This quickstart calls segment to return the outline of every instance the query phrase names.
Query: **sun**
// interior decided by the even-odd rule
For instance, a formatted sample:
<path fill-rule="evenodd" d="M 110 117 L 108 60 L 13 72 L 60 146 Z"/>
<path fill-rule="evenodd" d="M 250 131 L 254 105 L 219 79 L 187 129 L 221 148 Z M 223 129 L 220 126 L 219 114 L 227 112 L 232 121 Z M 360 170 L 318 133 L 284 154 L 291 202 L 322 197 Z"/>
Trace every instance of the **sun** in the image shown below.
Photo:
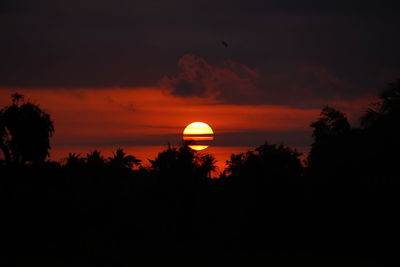
<path fill-rule="evenodd" d="M 193 122 L 186 126 L 186 127 L 183 132 L 183 140 L 187 141 L 191 141 L 190 148 L 196 150 L 203 150 L 207 148 L 214 139 L 214 133 L 211 127 L 207 124 L 203 122 Z"/>

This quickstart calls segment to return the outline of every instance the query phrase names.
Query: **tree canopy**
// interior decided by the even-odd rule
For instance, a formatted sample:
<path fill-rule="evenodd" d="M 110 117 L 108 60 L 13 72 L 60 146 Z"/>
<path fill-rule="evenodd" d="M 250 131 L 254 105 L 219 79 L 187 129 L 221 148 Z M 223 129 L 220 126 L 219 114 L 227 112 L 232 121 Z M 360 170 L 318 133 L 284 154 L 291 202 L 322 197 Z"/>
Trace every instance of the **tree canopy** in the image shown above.
<path fill-rule="evenodd" d="M 39 106 L 29 102 L 25 102 L 23 95 L 22 95 L 16 93 L 12 95 L 12 104 L 0 110 L 0 147 L 4 155 L 7 164 L 25 164 L 26 162 L 30 162 L 34 163 L 43 162 L 49 154 L 50 146 L 50 138 L 54 132 L 54 126 L 49 114 L 42 110 Z"/>

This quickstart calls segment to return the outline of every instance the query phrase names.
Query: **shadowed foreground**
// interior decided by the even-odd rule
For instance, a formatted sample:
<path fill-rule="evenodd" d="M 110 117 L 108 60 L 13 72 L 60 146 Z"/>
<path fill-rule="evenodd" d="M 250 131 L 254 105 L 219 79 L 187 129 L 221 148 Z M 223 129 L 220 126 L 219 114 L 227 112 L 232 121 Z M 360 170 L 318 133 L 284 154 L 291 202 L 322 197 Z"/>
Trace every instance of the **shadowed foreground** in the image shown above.
<path fill-rule="evenodd" d="M 78 266 L 90 264 L 97 266 L 132 265 L 140 261 L 151 265 L 170 261 L 180 265 L 204 266 L 213 263 L 224 266 L 240 266 L 245 263 L 295 263 L 299 261 L 328 265 L 334 262 L 342 264 L 365 261 L 381 263 L 396 259 L 399 233 L 397 211 L 400 202 L 398 185 L 356 185 L 352 184 L 318 185 L 299 183 L 261 185 L 230 179 L 181 180 L 177 178 L 167 183 L 163 180 L 167 178 L 144 171 L 125 171 L 106 168 L 99 172 L 88 169 L 76 171 L 65 167 L 47 166 L 2 170 L 2 195 L 5 199 L 3 241 L 7 248 L 7 255 L 11 262 L 25 264 L 39 262 L 45 265 Z"/>
<path fill-rule="evenodd" d="M 48 140 L 54 130 L 49 116 L 34 105 L 21 102 L 21 95 L 14 95 L 13 104 L 0 111 L 1 148 L 6 159 L 0 162 L 3 225 L 2 240 L 8 265 L 75 266 L 152 266 L 171 264 L 178 266 L 286 266 L 304 263 L 313 266 L 391 266 L 398 261 L 399 220 L 397 215 L 400 202 L 400 173 L 398 168 L 400 101 L 400 82 L 391 84 L 382 94 L 380 102 L 365 112 L 359 127 L 352 127 L 344 114 L 330 107 L 325 107 L 316 121 L 312 123 L 314 140 L 306 164 L 302 164 L 296 151 L 286 146 L 266 143 L 249 152 L 231 156 L 226 170 L 219 179 L 210 179 L 216 160 L 210 155 L 196 153 L 185 144 L 180 147 L 169 146 L 150 162 L 148 169 L 141 166 L 141 161 L 119 149 L 108 159 L 103 158 L 99 151 L 93 151 L 84 157 L 71 153 L 63 163 L 45 161 L 49 149 Z M 33 121 L 25 118 L 35 118 L 42 126 L 24 123 Z M 41 139 L 40 149 L 30 143 Z"/>

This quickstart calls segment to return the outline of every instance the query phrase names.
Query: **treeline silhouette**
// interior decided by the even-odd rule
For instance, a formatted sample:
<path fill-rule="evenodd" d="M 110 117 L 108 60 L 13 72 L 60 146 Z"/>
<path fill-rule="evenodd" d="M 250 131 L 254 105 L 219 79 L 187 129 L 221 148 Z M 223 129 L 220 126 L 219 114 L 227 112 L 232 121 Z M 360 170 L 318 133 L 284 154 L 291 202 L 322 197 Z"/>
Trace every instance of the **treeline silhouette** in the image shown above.
<path fill-rule="evenodd" d="M 39 261 L 41 265 L 62 266 L 130 266 L 145 255 L 153 255 L 146 259 L 148 264 L 157 262 L 156 255 L 195 255 L 198 259 L 182 264 L 198 266 L 211 265 L 201 260 L 212 255 L 261 252 L 282 253 L 311 252 L 320 255 L 359 257 L 373 259 L 381 264 L 395 260 L 398 254 L 399 226 L 398 213 L 400 201 L 399 187 L 400 109 L 400 80 L 389 85 L 381 94 L 378 102 L 371 105 L 360 119 L 360 126 L 352 127 L 343 113 L 331 107 L 323 108 L 319 118 L 311 124 L 313 131 L 313 142 L 305 163 L 300 160 L 301 154 L 288 146 L 266 143 L 251 151 L 231 156 L 226 169 L 217 180 L 211 178 L 216 162 L 212 155 L 198 153 L 190 149 L 186 143 L 178 147 L 169 146 L 149 162 L 150 167 L 143 167 L 140 160 L 118 148 L 110 158 L 105 158 L 96 149 L 85 156 L 70 154 L 62 163 L 46 160 L 50 148 L 49 139 L 54 131 L 50 115 L 41 110 L 39 106 L 24 101 L 22 94 L 13 94 L 11 105 L 0 110 L 0 145 L 4 158 L 0 164 L 3 211 L 3 243 L 8 260 L 20 266 Z M 239 265 L 233 256 L 215 265 Z"/>

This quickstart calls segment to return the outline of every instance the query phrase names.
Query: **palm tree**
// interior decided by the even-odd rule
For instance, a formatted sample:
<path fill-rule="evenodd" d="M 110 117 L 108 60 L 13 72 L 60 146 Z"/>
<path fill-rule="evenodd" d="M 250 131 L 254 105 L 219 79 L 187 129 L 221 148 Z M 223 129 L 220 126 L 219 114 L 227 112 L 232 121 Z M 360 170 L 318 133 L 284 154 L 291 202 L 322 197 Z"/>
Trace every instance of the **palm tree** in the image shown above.
<path fill-rule="evenodd" d="M 215 165 L 217 161 L 216 160 L 212 155 L 208 154 L 205 155 L 200 157 L 200 164 L 199 169 L 202 175 L 206 174 L 205 175 L 206 178 L 211 178 L 211 173 L 217 169 L 217 166 Z"/>
<path fill-rule="evenodd" d="M 136 166 L 140 165 L 141 160 L 139 160 L 134 156 L 130 155 L 126 155 L 122 148 L 118 148 L 115 153 L 114 151 L 113 153 L 113 157 L 109 157 L 108 162 L 109 165 L 116 168 L 126 168 L 131 169 Z"/>
<path fill-rule="evenodd" d="M 67 158 L 66 159 L 65 167 L 72 168 L 80 167 L 84 165 L 85 161 L 86 160 L 79 155 L 81 154 L 69 153 Z"/>
<path fill-rule="evenodd" d="M 153 160 L 148 159 L 151 164 L 151 169 L 152 169 L 158 172 L 168 172 L 175 169 L 177 160 L 177 157 L 178 153 L 177 148 L 173 147 L 169 144 L 168 145 L 167 149 L 159 153 L 158 153 L 157 157 Z"/>
<path fill-rule="evenodd" d="M 86 162 L 88 166 L 93 168 L 98 169 L 102 168 L 105 164 L 105 160 L 100 151 L 96 150 L 94 150 L 86 155 Z"/>

